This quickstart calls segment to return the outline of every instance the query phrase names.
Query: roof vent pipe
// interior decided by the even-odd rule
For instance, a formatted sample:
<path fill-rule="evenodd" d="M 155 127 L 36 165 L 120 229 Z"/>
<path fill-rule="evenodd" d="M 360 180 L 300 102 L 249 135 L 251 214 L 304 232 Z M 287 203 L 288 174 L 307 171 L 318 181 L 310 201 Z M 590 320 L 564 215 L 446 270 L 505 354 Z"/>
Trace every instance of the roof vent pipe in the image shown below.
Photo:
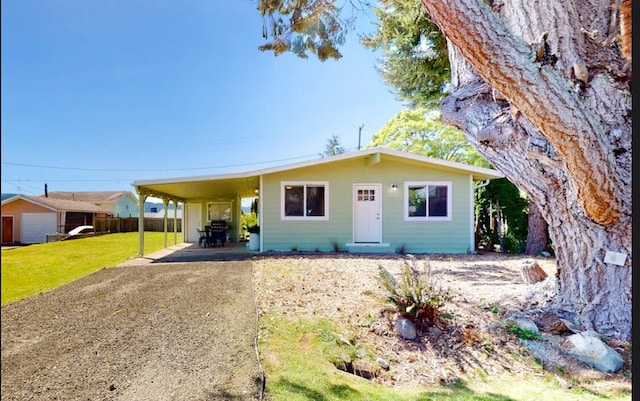
<path fill-rule="evenodd" d="M 44 193 L 46 199 L 48 196 L 48 192 L 47 183 L 45 183 L 44 186 Z"/>

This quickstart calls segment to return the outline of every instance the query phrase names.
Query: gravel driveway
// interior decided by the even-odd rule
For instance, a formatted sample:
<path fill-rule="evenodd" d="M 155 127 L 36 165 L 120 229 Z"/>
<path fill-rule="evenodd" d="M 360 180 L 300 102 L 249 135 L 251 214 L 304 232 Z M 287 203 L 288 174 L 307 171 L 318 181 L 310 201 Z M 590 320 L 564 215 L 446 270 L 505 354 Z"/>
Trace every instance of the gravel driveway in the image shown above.
<path fill-rule="evenodd" d="M 1 400 L 256 400 L 260 398 L 262 375 L 254 346 L 257 322 L 252 285 L 251 261 L 168 263 L 117 267 L 104 269 L 47 293 L 36 295 L 2 307 L 1 320 Z"/>

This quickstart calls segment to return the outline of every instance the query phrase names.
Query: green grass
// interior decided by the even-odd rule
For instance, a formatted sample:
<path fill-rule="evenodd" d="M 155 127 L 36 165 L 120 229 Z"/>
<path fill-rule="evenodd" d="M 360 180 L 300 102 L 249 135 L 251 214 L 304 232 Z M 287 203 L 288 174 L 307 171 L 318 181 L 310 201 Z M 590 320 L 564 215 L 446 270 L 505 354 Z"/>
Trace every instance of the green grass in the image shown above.
<path fill-rule="evenodd" d="M 307 400 L 338 401 L 375 400 L 414 401 L 524 401 L 537 400 L 560 401 L 627 401 L 631 399 L 631 387 L 609 389 L 596 393 L 578 387 L 567 388 L 553 375 L 538 375 L 526 377 L 508 375 L 469 382 L 462 381 L 452 385 L 436 385 L 428 387 L 384 386 L 338 370 L 331 361 L 338 355 L 353 355 L 354 347 L 337 340 L 344 332 L 344 328 L 337 328 L 331 322 L 321 319 L 308 319 L 290 320 L 284 317 L 268 314 L 260 317 L 259 350 L 266 377 L 266 399 L 273 401 L 298 401 Z"/>
<path fill-rule="evenodd" d="M 72 240 L 30 245 L 1 251 L 1 301 L 2 305 L 19 300 L 34 294 L 45 292 L 83 277 L 103 268 L 112 267 L 134 257 L 138 254 L 138 232 L 110 234 Z M 164 232 L 145 232 L 145 240 L 144 253 L 149 254 L 164 248 Z M 167 246 L 175 245 L 173 233 L 167 233 Z M 182 243 L 182 233 L 178 233 L 177 242 Z"/>

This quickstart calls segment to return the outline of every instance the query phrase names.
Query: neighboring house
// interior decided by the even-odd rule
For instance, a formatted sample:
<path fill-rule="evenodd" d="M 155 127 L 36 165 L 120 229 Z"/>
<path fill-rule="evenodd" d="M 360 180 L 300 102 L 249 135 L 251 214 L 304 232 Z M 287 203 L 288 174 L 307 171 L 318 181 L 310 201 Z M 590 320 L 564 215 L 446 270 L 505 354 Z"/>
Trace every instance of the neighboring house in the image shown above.
<path fill-rule="evenodd" d="M 2 244 L 24 244 L 45 243 L 47 234 L 65 233 L 80 225 L 92 225 L 94 217 L 105 217 L 110 215 L 110 211 L 92 203 L 77 201 L 29 196 L 19 194 L 1 201 L 2 227 Z"/>
<path fill-rule="evenodd" d="M 238 240 L 242 198 L 259 197 L 260 251 L 331 251 L 336 248 L 350 252 L 464 253 L 475 250 L 474 221 L 474 182 L 504 177 L 502 173 L 494 170 L 378 147 L 293 164 L 236 174 L 137 181 L 133 184 L 140 196 L 150 196 L 184 203 L 183 233 L 185 242 L 198 242 L 197 230 L 213 220 L 226 220 L 231 229 L 231 240 Z"/>
<path fill-rule="evenodd" d="M 151 207 L 149 212 L 145 211 L 144 216 L 146 218 L 164 218 L 164 209 L 161 205 L 160 207 Z M 170 207 L 167 210 L 167 216 L 170 220 L 174 218 L 174 208 Z M 182 218 L 182 208 L 179 207 L 175 216 L 178 220 Z"/>
<path fill-rule="evenodd" d="M 132 192 L 128 191 L 104 191 L 82 192 L 57 192 L 50 192 L 40 197 L 46 197 L 56 199 L 60 199 L 80 201 L 92 203 L 110 211 L 113 217 L 139 217 L 138 208 L 138 200 Z"/>

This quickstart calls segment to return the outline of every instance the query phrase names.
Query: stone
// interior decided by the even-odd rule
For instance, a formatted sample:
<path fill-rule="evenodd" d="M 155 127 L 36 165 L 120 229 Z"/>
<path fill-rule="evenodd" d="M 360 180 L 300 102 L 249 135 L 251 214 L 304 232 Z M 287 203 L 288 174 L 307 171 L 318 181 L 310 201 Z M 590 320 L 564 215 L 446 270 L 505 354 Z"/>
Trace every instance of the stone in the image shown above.
<path fill-rule="evenodd" d="M 539 330 L 535 322 L 531 319 L 524 317 L 516 317 L 512 319 L 515 324 L 521 329 L 526 330 L 528 330 L 535 334 L 540 334 Z"/>
<path fill-rule="evenodd" d="M 438 337 L 442 334 L 442 330 L 441 330 L 436 326 L 430 326 L 428 330 L 429 335 L 433 337 Z"/>
<path fill-rule="evenodd" d="M 399 335 L 403 338 L 409 340 L 413 340 L 417 338 L 417 333 L 415 325 L 408 319 L 404 317 L 398 317 L 396 324 L 396 328 Z"/>
<path fill-rule="evenodd" d="M 607 373 L 615 373 L 623 367 L 624 361 L 618 353 L 602 341 L 598 333 L 591 331 L 587 331 L 574 334 L 567 338 L 567 347 L 566 352 L 574 358 L 587 364 L 600 371 Z"/>
<path fill-rule="evenodd" d="M 390 366 L 388 362 L 384 359 L 380 357 L 379 356 L 376 360 L 379 365 L 382 369 L 389 370 Z"/>
<path fill-rule="evenodd" d="M 379 370 L 377 366 L 371 364 L 363 361 L 353 363 L 353 373 L 358 376 L 362 377 L 366 379 L 371 379 L 376 377 Z"/>

